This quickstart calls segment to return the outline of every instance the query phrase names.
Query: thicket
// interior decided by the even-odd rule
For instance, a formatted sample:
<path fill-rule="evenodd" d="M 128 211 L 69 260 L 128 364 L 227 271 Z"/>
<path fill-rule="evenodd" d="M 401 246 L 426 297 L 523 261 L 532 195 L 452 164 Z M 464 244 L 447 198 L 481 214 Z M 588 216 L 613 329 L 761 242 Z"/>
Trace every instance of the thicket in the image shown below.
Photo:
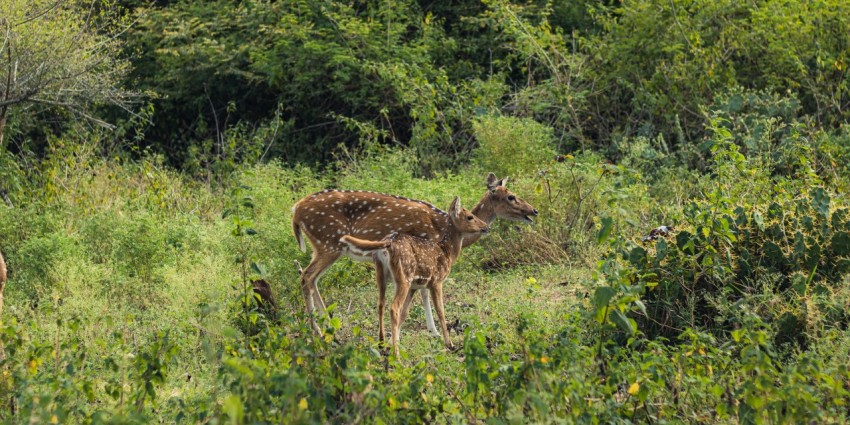
<path fill-rule="evenodd" d="M 645 0 L 558 3 L 493 1 L 429 2 L 401 1 L 361 2 L 282 2 L 220 0 L 211 2 L 118 2 L 133 25 L 121 33 L 126 55 L 133 63 L 125 85 L 147 95 L 145 112 L 130 119 L 107 109 L 101 115 L 122 123 L 119 130 L 135 132 L 128 147 L 163 153 L 168 163 L 201 173 L 215 162 L 280 158 L 287 163 L 326 164 L 341 147 L 352 148 L 373 142 L 414 147 L 421 175 L 432 175 L 460 164 L 477 145 L 474 128 L 477 117 L 499 114 L 531 118 L 552 128 L 558 150 L 600 149 L 609 157 L 621 157 L 633 136 L 652 138 L 662 135 L 670 152 L 692 152 L 704 142 L 710 111 L 724 107 L 723 99 L 738 91 L 794 99 L 793 118 L 834 132 L 847 120 L 850 7 L 841 0 L 732 2 Z M 43 152 L 45 130 L 35 121 L 23 120 L 12 129 L 17 139 L 30 141 L 12 150 Z"/>

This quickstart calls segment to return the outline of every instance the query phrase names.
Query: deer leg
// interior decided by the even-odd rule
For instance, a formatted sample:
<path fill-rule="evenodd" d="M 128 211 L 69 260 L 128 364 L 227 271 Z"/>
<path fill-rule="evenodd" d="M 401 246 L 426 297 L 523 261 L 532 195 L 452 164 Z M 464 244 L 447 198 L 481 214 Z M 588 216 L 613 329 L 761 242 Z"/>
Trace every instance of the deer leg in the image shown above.
<path fill-rule="evenodd" d="M 432 307 L 430 299 L 430 290 L 422 290 L 421 294 L 423 306 L 425 313 L 426 324 L 429 331 L 434 335 L 438 337 L 441 336 L 436 328 L 434 320 L 432 313 Z"/>
<path fill-rule="evenodd" d="M 386 294 L 386 278 L 384 266 L 381 262 L 375 259 L 376 279 L 379 293 L 378 306 L 377 304 L 379 328 L 378 326 L 379 341 L 380 345 L 384 346 L 384 339 L 385 335 L 384 330 L 384 310 Z"/>
<path fill-rule="evenodd" d="M 447 348 L 454 348 L 454 347 L 449 336 L 446 322 L 443 301 L 442 282 L 435 282 L 430 286 L 431 295 L 434 300 L 443 335 L 444 342 Z"/>
<path fill-rule="evenodd" d="M 421 291 L 417 289 L 418 290 L 411 290 L 409 291 L 405 300 L 401 315 L 401 319 L 402 323 L 407 319 L 412 299 L 417 291 Z"/>
<path fill-rule="evenodd" d="M 315 283 L 314 284 L 314 289 L 312 292 L 313 299 L 315 306 L 320 314 L 326 314 L 327 310 L 326 306 Z M 317 282 L 319 277 L 318 275 L 314 282 Z"/>
<path fill-rule="evenodd" d="M 339 258 L 340 252 L 322 252 L 314 251 L 313 257 L 310 263 L 304 271 L 301 280 L 301 287 L 307 306 L 307 312 L 310 316 L 311 325 L 317 334 L 321 334 L 321 330 L 315 320 L 314 314 L 318 305 L 321 315 L 326 313 L 325 305 L 318 292 L 317 283 L 318 278 Z"/>
<path fill-rule="evenodd" d="M 392 336 L 391 334 L 392 343 L 396 357 L 400 359 L 399 343 L 400 329 L 404 304 L 407 298 L 409 298 L 410 286 L 409 284 L 403 276 L 393 276 L 396 283 L 396 290 L 391 308 Z"/>

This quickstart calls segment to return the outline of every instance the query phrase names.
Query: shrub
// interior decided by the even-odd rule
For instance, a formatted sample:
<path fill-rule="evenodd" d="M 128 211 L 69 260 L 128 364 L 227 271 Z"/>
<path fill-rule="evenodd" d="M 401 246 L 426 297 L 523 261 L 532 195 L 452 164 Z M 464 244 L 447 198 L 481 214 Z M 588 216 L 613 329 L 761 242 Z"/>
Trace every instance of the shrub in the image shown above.
<path fill-rule="evenodd" d="M 473 125 L 474 134 L 479 145 L 474 154 L 476 162 L 481 168 L 495 173 L 500 177 L 516 177 L 528 175 L 545 168 L 554 158 L 556 153 L 552 146 L 553 135 L 551 128 L 526 118 L 484 116 L 477 119 Z"/>
<path fill-rule="evenodd" d="M 13 285 L 8 285 L 9 293 L 24 294 L 24 299 L 37 303 L 40 298 L 56 289 L 56 285 L 63 283 L 63 276 L 58 273 L 57 267 L 78 255 L 77 243 L 74 239 L 62 233 L 51 233 L 46 235 L 28 239 L 20 244 L 14 252 L 16 274 Z"/>

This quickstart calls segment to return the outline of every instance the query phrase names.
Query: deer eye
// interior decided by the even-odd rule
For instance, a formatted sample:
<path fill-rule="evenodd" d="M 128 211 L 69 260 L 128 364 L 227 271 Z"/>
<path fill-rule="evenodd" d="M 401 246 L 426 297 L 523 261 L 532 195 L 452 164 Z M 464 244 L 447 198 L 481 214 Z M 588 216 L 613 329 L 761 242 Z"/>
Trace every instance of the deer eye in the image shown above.
<path fill-rule="evenodd" d="M 474 216 L 471 215 L 467 216 L 467 220 L 470 221 L 474 220 L 473 219 L 473 217 Z"/>
<path fill-rule="evenodd" d="M 516 200 L 516 197 L 513 195 L 509 195 L 507 198 L 508 200 L 512 202 Z"/>

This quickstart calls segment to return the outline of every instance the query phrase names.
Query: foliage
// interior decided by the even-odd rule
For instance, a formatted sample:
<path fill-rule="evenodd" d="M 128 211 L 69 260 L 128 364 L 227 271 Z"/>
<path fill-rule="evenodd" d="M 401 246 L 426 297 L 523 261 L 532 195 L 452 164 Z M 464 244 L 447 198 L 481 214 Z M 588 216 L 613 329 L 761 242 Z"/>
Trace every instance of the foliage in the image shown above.
<path fill-rule="evenodd" d="M 14 402 L 14 410 L 0 410 L 3 419 L 40 418 L 47 422 L 72 417 L 91 422 L 204 421 L 383 422 L 525 420 L 608 421 L 676 420 L 834 422 L 846 417 L 849 342 L 838 324 L 845 320 L 840 305 L 850 299 L 841 276 L 841 197 L 825 188 L 804 161 L 791 162 L 794 180 L 777 171 L 743 179 L 766 159 L 744 156 L 720 120 L 714 128 L 712 170 L 696 187 L 716 189 L 720 197 L 693 198 L 676 213 L 681 249 L 675 238 L 641 246 L 631 237 L 661 212 L 652 195 L 671 177 L 661 172 L 652 180 L 641 180 L 639 155 L 632 156 L 635 169 L 606 163 L 591 153 L 544 163 L 543 173 L 521 172 L 510 187 L 542 210 L 537 225 L 513 234 L 509 226 L 494 229 L 493 239 L 466 250 L 449 286 L 447 308 L 463 331 L 452 335 L 463 351 L 450 354 L 415 330 L 422 310 L 414 306 L 405 354 L 397 363 L 382 356 L 374 336 L 372 273 L 365 266 L 335 265 L 322 282 L 323 296 L 336 301 L 319 337 L 314 337 L 305 317 L 292 260 L 306 261 L 288 230 L 291 205 L 302 196 L 329 185 L 396 191 L 439 204 L 457 193 L 473 199 L 484 191 L 483 173 L 476 167 L 430 180 L 413 177 L 414 165 L 406 151 L 377 151 L 350 163 L 340 174 L 321 174 L 274 164 L 244 168 L 227 182 L 228 191 L 191 183 L 162 167 L 157 156 L 136 163 L 100 159 L 84 146 L 55 144 L 57 157 L 44 162 L 43 194 L 13 208 L 0 208 L 10 269 L 9 306 L 3 318 L 3 395 Z M 598 259 L 596 272 L 576 262 L 541 271 L 534 249 L 517 268 L 480 273 L 478 263 L 507 240 L 531 241 L 537 235 L 568 237 L 589 264 Z M 770 232 L 773 226 L 797 227 L 794 218 L 813 218 L 807 250 L 821 243 L 817 271 L 811 275 L 806 256 L 793 257 L 794 239 Z M 276 317 L 259 308 L 247 282 L 258 275 L 270 281 L 280 302 Z M 722 225 L 731 198 L 753 204 L 746 224 Z M 786 275 L 790 286 L 765 287 L 755 283 L 759 278 Z M 780 264 L 771 263 L 770 241 L 781 248 Z M 708 309 L 686 317 L 689 299 Z M 733 246 L 734 267 L 726 266 L 723 247 Z M 771 216 L 771 202 L 790 209 L 785 215 Z M 750 250 L 750 272 L 744 271 L 743 250 Z M 702 299 L 672 291 L 701 291 Z M 578 212 L 580 225 L 563 225 Z M 760 185 L 777 189 L 769 197 Z M 704 277 L 691 287 L 694 272 Z M 578 206 L 573 192 L 585 199 Z M 764 230 L 755 221 L 760 213 Z"/>
<path fill-rule="evenodd" d="M 67 2 L 52 0 L 23 1 L 15 0 L 4 0 L 0 5 L 2 33 L 0 44 L 0 129 L 0 147 L 4 147 L 4 132 L 10 108 L 16 109 L 38 107 L 65 109 L 72 114 L 102 124 L 107 124 L 91 113 L 91 107 L 106 104 L 127 107 L 132 93 L 122 88 L 123 79 L 129 68 L 129 63 L 119 57 L 120 44 L 115 38 L 128 24 L 110 2 L 100 0 Z"/>
<path fill-rule="evenodd" d="M 555 158 L 555 151 L 551 147 L 551 130 L 546 127 L 531 120 L 505 117 L 482 117 L 474 124 L 475 135 L 479 145 L 476 151 L 477 162 L 483 169 L 490 170 L 500 176 L 520 176 L 530 174 L 542 168 Z"/>
<path fill-rule="evenodd" d="M 136 116 L 99 108 L 79 109 L 95 119 L 117 123 L 112 131 L 66 120 L 70 115 L 29 106 L 10 111 L 10 140 L 0 150 L 0 242 L 9 270 L 0 336 L 0 422 L 384 423 L 846 423 L 850 399 L 850 315 L 850 225 L 846 65 L 848 6 L 835 0 L 767 2 L 616 1 L 288 2 L 214 0 L 95 3 L 91 16 L 60 29 L 53 20 L 80 13 L 79 2 L 63 2 L 17 27 L 15 43 L 51 40 L 58 59 L 69 53 L 64 31 L 97 28 L 107 74 L 102 83 L 115 87 L 127 64 L 116 48 L 134 60 L 124 86 L 150 94 L 149 102 Z M 415 300 L 404 328 L 402 358 L 386 358 L 376 336 L 373 265 L 339 260 L 319 281 L 329 312 L 315 335 L 305 315 L 297 270 L 311 258 L 296 245 L 290 224 L 293 203 L 324 188 L 372 190 L 420 199 L 442 208 L 458 194 L 468 206 L 487 194 L 485 175 L 509 177 L 508 188 L 539 210 L 532 223 L 494 221 L 490 234 L 466 249 L 447 282 L 444 302 L 455 353 L 424 333 L 424 308 Z M 253 288 L 259 278 L 277 302 L 272 309 Z M 136 24 L 125 29 L 118 6 L 124 6 Z M 31 9 L 6 1 L 16 20 Z M 5 44 L 3 61 L 17 44 Z"/>

